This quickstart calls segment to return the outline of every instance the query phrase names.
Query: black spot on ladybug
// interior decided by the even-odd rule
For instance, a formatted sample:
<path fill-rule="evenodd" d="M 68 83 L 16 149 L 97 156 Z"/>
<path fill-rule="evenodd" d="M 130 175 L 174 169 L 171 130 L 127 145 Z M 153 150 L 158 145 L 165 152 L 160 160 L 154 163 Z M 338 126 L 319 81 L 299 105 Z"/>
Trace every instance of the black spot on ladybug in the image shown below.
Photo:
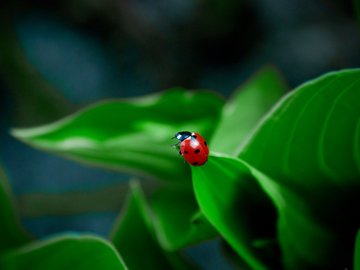
<path fill-rule="evenodd" d="M 198 162 L 194 162 L 194 163 L 191 164 L 195 166 L 198 165 Z"/>
<path fill-rule="evenodd" d="M 191 136 L 195 139 L 197 138 L 197 135 L 195 135 Z"/>
<path fill-rule="evenodd" d="M 207 142 L 205 141 L 204 140 L 204 145 L 207 146 Z"/>
<path fill-rule="evenodd" d="M 184 154 L 188 154 L 188 150 L 187 152 L 185 149 Z"/>
<path fill-rule="evenodd" d="M 197 149 L 193 152 L 197 154 L 200 153 L 200 149 Z"/>

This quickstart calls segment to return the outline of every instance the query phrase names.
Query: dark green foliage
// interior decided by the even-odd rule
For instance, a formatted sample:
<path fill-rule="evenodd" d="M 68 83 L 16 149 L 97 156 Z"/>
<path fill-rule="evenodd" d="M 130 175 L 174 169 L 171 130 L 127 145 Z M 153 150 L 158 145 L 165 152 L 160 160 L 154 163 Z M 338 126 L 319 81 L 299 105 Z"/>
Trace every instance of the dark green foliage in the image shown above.
<path fill-rule="evenodd" d="M 0 258 L 0 269 L 19 270 L 27 269 L 38 270 L 46 270 L 51 269 L 55 270 L 70 269 L 77 269 L 81 270 L 90 269 L 104 269 L 123 270 L 127 269 L 112 245 L 106 241 L 98 237 L 92 236 L 77 236 L 66 235 L 59 237 L 55 237 L 47 240 L 35 242 L 20 248 L 12 251 Z"/>
<path fill-rule="evenodd" d="M 301 86 L 282 99 L 266 118 L 240 153 L 240 157 L 275 180 L 283 202 L 278 204 L 280 215 L 278 233 L 280 243 L 282 247 L 285 265 L 290 269 L 307 269 L 312 265 L 317 269 L 341 268 L 352 259 L 352 243 L 360 223 L 360 215 L 358 211 L 353 211 L 352 207 L 360 203 L 359 195 L 360 189 L 360 161 L 359 156 L 360 128 L 360 70 L 348 70 L 328 74 Z M 328 260 L 337 257 L 336 261 Z"/>
<path fill-rule="evenodd" d="M 211 156 L 206 166 L 200 168 L 196 167 L 192 167 L 194 185 L 194 189 L 201 208 L 204 214 L 224 238 L 252 269 L 269 269 L 265 263 L 265 256 L 264 251 L 255 246 L 255 242 L 263 240 L 275 240 L 276 236 L 275 228 L 276 216 L 276 212 L 269 199 L 264 193 L 259 185 L 256 181 L 255 177 L 246 165 L 239 160 L 234 158 L 218 156 Z M 276 265 L 279 257 L 274 257 L 272 263 Z"/>
<path fill-rule="evenodd" d="M 160 242 L 165 249 L 172 250 L 176 250 L 204 240 L 206 240 L 217 235 L 215 231 L 199 210 L 198 206 L 193 193 L 193 190 L 187 187 L 172 186 L 168 186 L 157 190 L 152 196 L 151 201 L 151 208 L 154 213 L 154 228 Z"/>
<path fill-rule="evenodd" d="M 10 248 L 15 248 L 27 243 L 32 239 L 24 230 L 20 225 L 19 220 L 15 211 L 14 212 L 14 207 L 7 181 L 5 175 L 0 167 L 0 254 Z"/>
<path fill-rule="evenodd" d="M 120 217 L 119 224 L 116 224 L 110 237 L 119 252 L 123 257 L 126 264 L 130 269 L 188 269 L 189 267 L 181 260 L 180 255 L 175 252 L 168 252 L 163 250 L 160 246 L 156 238 L 154 225 L 151 216 L 151 211 L 138 184 L 135 181 L 131 186 L 131 192 L 126 207 Z M 134 254 L 141 254 L 141 258 L 140 256 Z"/>
<path fill-rule="evenodd" d="M 359 270 L 360 268 L 360 229 L 357 233 L 357 234 L 355 242 L 354 261 L 354 270 Z"/>
<path fill-rule="evenodd" d="M 129 269 L 188 269 L 193 267 L 182 255 L 182 249 L 220 235 L 249 269 L 288 269 L 359 269 L 359 239 L 360 215 L 358 209 L 360 201 L 360 70 L 354 69 L 329 73 L 300 86 L 278 101 L 285 88 L 280 76 L 273 68 L 265 68 L 242 88 L 224 105 L 222 99 L 208 91 L 189 92 L 181 89 L 174 89 L 159 94 L 132 100 L 114 100 L 95 104 L 60 121 L 41 127 L 12 131 L 14 136 L 33 146 L 89 164 L 150 176 L 163 181 L 148 196 L 144 195 L 138 184 L 133 184 L 127 203 L 111 236 L 111 240 Z M 209 141 L 210 155 L 208 162 L 203 166 L 190 168 L 182 160 L 177 150 L 170 147 L 171 138 L 176 131 L 188 130 L 199 132 Z M 15 259 L 21 261 L 26 258 L 16 254 L 22 248 L 9 252 L 3 259 L 7 266 Z M 15 248 L 26 241 L 15 232 L 15 238 L 8 238 Z M 111 245 L 101 240 L 106 247 Z"/>

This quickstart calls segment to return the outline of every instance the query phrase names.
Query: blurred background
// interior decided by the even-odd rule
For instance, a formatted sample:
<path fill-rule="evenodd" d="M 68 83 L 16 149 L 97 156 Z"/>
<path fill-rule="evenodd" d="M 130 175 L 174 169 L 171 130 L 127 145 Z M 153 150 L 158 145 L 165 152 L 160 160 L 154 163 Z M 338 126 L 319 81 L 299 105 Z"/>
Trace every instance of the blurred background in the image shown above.
<path fill-rule="evenodd" d="M 43 0 L 19 1 L 2 1 L 0 12 L 0 161 L 5 168 L 18 203 L 23 223 L 35 236 L 42 237 L 63 231 L 90 231 L 106 236 L 121 207 L 127 189 L 126 184 L 130 177 L 84 166 L 31 148 L 11 138 L 8 131 L 12 127 L 26 127 L 52 122 L 91 103 L 102 99 L 138 96 L 177 86 L 193 89 L 205 88 L 214 90 L 227 97 L 250 76 L 264 65 L 271 64 L 278 68 L 291 89 L 303 82 L 331 70 L 360 66 L 360 33 L 352 1 L 328 0 L 157 0 L 59 0 L 47 1 Z M 200 257 L 215 251 L 217 244 L 194 248 L 194 256 Z M 202 262 L 207 269 L 221 261 L 221 257 L 213 256 L 211 260 Z M 43 208 L 44 200 L 49 204 Z M 78 203 L 74 206 L 74 197 Z"/>

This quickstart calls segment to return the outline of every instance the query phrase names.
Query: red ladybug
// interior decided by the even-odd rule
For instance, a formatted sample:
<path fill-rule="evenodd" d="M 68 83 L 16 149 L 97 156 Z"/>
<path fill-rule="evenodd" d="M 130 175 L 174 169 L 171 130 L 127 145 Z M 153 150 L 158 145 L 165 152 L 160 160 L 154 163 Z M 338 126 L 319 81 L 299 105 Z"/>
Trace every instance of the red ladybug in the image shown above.
<path fill-rule="evenodd" d="M 197 133 L 185 131 L 175 133 L 174 137 L 180 141 L 176 145 L 180 145 L 180 150 L 179 152 L 190 165 L 196 166 L 200 166 L 204 164 L 208 159 L 209 149 L 205 140 L 202 136 Z"/>

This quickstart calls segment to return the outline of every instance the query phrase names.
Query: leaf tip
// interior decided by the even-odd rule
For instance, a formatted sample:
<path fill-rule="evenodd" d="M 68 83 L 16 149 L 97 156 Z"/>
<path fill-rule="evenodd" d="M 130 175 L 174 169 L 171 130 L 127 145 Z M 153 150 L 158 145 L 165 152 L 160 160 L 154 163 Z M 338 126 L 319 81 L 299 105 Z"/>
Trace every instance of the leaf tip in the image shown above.
<path fill-rule="evenodd" d="M 34 134 L 33 129 L 27 128 L 11 128 L 9 131 L 9 133 L 12 137 L 23 140 L 30 137 L 34 136 Z"/>

